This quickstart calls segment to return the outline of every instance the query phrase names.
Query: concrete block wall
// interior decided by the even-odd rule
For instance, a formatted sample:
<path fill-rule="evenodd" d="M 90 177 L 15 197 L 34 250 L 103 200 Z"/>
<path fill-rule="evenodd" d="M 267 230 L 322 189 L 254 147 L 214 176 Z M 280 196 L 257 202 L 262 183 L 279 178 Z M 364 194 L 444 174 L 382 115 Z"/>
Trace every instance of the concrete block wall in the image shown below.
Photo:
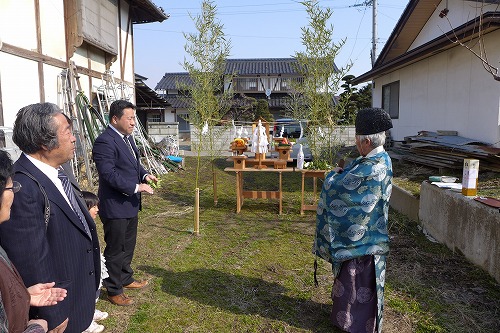
<path fill-rule="evenodd" d="M 355 127 L 353 126 L 339 126 L 334 129 L 333 135 L 336 139 L 338 141 L 346 145 L 347 146 L 355 145 Z"/>
<path fill-rule="evenodd" d="M 213 130 L 214 134 L 215 143 L 215 147 L 217 147 L 221 150 L 230 150 L 230 144 L 234 139 L 234 131 L 232 126 L 229 127 L 215 126 Z M 195 126 L 191 125 L 191 143 L 195 145 L 199 144 L 200 140 L 200 136 Z M 244 126 L 243 128 L 246 130 L 251 139 L 252 126 Z"/>
<path fill-rule="evenodd" d="M 164 138 L 167 136 L 173 136 L 177 142 L 177 145 L 179 139 L 178 122 L 147 122 L 147 130 L 148 134 L 152 140 L 156 142 L 160 142 Z"/>
<path fill-rule="evenodd" d="M 451 249 L 460 251 L 468 260 L 486 270 L 496 281 L 500 282 L 500 213 L 498 209 L 480 203 L 457 192 L 440 188 L 424 181 L 421 186 L 419 216 L 421 225 L 431 236 Z"/>
<path fill-rule="evenodd" d="M 333 134 L 338 141 L 344 143 L 346 146 L 355 145 L 355 130 L 354 126 L 340 126 L 335 129 L 334 134 Z M 229 148 L 230 142 L 234 140 L 234 131 L 232 126 L 226 127 L 217 127 L 217 126 L 213 128 L 217 138 L 217 146 Z M 195 144 L 199 143 L 199 135 L 195 127 L 191 124 L 191 142 Z M 252 126 L 244 126 L 250 138 L 252 137 Z"/>

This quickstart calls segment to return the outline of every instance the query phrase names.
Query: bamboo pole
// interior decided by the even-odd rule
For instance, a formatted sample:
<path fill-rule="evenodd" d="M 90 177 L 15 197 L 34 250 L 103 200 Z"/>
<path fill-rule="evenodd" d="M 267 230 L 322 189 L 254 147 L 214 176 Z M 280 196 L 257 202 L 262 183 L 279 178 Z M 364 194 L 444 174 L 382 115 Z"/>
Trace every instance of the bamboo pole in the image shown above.
<path fill-rule="evenodd" d="M 195 205 L 194 210 L 195 208 L 194 221 L 194 234 L 198 235 L 199 233 L 199 188 L 196 188 L 195 191 Z"/>

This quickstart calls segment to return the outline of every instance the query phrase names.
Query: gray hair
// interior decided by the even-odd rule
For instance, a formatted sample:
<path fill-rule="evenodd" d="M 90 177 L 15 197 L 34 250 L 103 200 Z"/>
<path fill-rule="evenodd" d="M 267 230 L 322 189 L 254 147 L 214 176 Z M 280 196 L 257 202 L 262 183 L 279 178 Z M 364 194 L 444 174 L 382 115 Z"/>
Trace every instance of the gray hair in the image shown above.
<path fill-rule="evenodd" d="M 385 144 L 386 136 L 385 131 L 377 133 L 368 135 L 357 135 L 360 141 L 362 141 L 366 139 L 369 139 L 371 143 L 371 148 L 376 148 Z"/>
<path fill-rule="evenodd" d="M 17 114 L 13 129 L 13 141 L 25 154 L 32 154 L 38 152 L 44 147 L 50 151 L 58 147 L 59 143 L 57 137 L 57 128 L 53 120 L 54 116 L 62 112 L 57 105 L 50 103 L 36 103 L 24 107 L 19 110 Z M 67 118 L 69 123 L 71 121 Z"/>

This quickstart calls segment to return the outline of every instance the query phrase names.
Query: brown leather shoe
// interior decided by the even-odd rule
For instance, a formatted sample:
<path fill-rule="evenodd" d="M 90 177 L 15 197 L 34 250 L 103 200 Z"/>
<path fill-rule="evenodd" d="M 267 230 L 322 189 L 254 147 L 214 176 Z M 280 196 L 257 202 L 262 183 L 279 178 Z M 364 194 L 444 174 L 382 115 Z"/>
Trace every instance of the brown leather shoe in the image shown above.
<path fill-rule="evenodd" d="M 113 295 L 108 295 L 107 297 L 109 301 L 113 304 L 121 306 L 128 306 L 133 304 L 134 303 L 133 299 L 130 298 L 123 293 L 122 294 L 111 296 Z"/>
<path fill-rule="evenodd" d="M 135 281 L 128 285 L 124 286 L 124 288 L 129 289 L 141 289 L 147 286 L 150 283 L 146 280 L 142 280 L 144 281 Z"/>

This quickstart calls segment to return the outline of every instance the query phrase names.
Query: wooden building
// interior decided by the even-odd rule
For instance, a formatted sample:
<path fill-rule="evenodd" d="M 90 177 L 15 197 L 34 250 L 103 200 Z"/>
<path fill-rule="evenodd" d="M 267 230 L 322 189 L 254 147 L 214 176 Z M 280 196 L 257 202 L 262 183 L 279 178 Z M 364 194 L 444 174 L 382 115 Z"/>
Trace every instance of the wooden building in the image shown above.
<path fill-rule="evenodd" d="M 289 94 L 291 90 L 291 80 L 300 80 L 301 76 L 297 70 L 298 61 L 294 58 L 266 58 L 264 59 L 227 59 L 226 62 L 225 74 L 228 79 L 225 80 L 224 89 L 229 90 L 234 94 L 234 99 L 240 98 L 242 94 L 249 97 L 266 100 L 268 103 L 270 111 L 276 119 L 284 116 L 286 108 L 286 98 Z M 184 97 L 186 93 L 178 88 L 184 85 L 188 85 L 192 82 L 187 72 L 179 73 L 166 73 L 157 85 L 155 89 L 157 93 L 163 96 L 171 105 L 169 109 L 175 116 L 176 121 L 179 122 L 179 129 L 180 135 L 189 136 L 190 127 L 188 106 Z"/>
<path fill-rule="evenodd" d="M 70 79 L 73 86 L 82 91 L 91 101 L 96 99 L 98 94 L 105 95 L 104 87 L 107 82 L 113 84 L 114 88 L 121 87 L 118 98 L 128 93 L 132 102 L 135 102 L 134 86 L 135 82 L 134 72 L 133 25 L 164 21 L 168 16 L 150 0 L 1 0 L 0 5 L 0 126 L 12 126 L 17 112 L 21 107 L 38 102 L 50 102 L 58 104 L 62 107 L 67 103 L 65 87 L 66 80 Z"/>

